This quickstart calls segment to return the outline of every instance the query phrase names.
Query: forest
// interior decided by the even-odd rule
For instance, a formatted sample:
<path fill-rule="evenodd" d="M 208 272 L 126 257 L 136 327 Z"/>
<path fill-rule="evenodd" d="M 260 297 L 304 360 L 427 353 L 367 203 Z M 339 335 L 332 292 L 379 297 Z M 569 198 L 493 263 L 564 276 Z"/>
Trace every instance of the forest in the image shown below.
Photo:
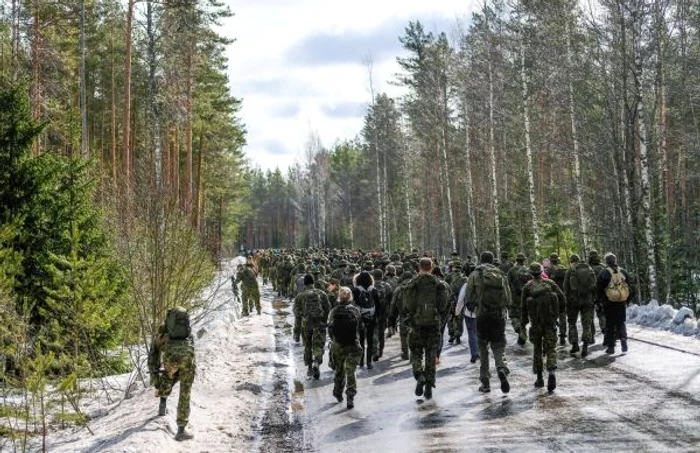
<path fill-rule="evenodd" d="M 397 99 L 374 92 L 357 138 L 324 145 L 314 133 L 309 136 L 304 161 L 286 171 L 253 172 L 249 198 L 252 211 L 241 233 L 249 247 L 305 246 L 427 251 L 441 258 L 453 252 L 474 256 L 483 251 L 525 253 L 531 259 L 542 259 L 554 251 L 560 255 L 614 252 L 622 264 L 635 275 L 642 299 L 696 306 L 699 282 L 698 232 L 700 225 L 698 163 L 700 149 L 698 123 L 700 39 L 700 4 L 689 0 L 487 1 L 473 16 L 455 22 L 451 30 L 427 30 L 418 20 L 408 23 L 400 40 L 406 56 L 396 57 L 402 71 L 390 82 L 405 87 L 407 94 Z"/>
<path fill-rule="evenodd" d="M 88 424 L 87 416 L 80 411 L 80 398 L 99 387 L 84 380 L 141 369 L 145 350 L 168 308 L 179 305 L 199 313 L 216 309 L 201 294 L 225 256 L 230 256 L 238 237 L 239 218 L 246 212 L 245 200 L 249 169 L 243 150 L 247 134 L 239 113 L 241 102 L 230 90 L 225 49 L 233 43 L 216 32 L 221 21 L 233 14 L 225 3 L 217 0 L 196 1 L 42 0 L 1 0 L 0 5 L 0 389 L 0 438 L 12 440 L 14 450 L 31 450 L 28 438 L 47 432 L 47 425 Z"/>

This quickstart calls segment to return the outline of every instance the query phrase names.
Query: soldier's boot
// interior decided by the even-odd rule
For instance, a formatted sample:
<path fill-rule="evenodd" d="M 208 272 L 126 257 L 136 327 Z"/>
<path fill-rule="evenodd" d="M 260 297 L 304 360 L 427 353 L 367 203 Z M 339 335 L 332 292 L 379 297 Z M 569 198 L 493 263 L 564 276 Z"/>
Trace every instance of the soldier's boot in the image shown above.
<path fill-rule="evenodd" d="M 432 399 L 432 390 L 434 386 L 434 385 L 429 383 L 425 385 L 424 393 L 424 397 L 427 401 L 428 400 Z"/>
<path fill-rule="evenodd" d="M 621 340 L 621 349 L 623 353 L 629 352 L 628 351 L 628 347 L 627 340 Z"/>
<path fill-rule="evenodd" d="M 313 373 L 313 368 L 311 364 L 308 365 L 307 373 L 307 377 L 312 377 Z"/>
<path fill-rule="evenodd" d="M 526 342 L 525 338 L 523 336 L 519 335 L 518 337 L 517 344 L 522 347 L 523 346 L 525 346 Z"/>
<path fill-rule="evenodd" d="M 560 344 L 561 346 L 565 346 L 566 344 L 566 340 L 565 336 L 560 336 Z"/>
<path fill-rule="evenodd" d="M 550 394 L 556 389 L 556 379 L 555 372 L 550 370 L 549 374 L 547 386 L 547 389 Z"/>
<path fill-rule="evenodd" d="M 607 354 L 613 354 L 615 353 L 615 349 L 614 345 L 608 345 L 608 346 L 605 352 Z"/>
<path fill-rule="evenodd" d="M 461 341 L 461 337 L 456 337 L 455 339 L 455 343 L 456 345 L 460 345 L 462 343 Z"/>
<path fill-rule="evenodd" d="M 334 388 L 333 393 L 333 395 L 339 403 L 343 401 L 342 390 L 338 390 Z"/>
<path fill-rule="evenodd" d="M 182 427 L 178 427 L 178 431 L 175 437 L 176 442 L 177 441 L 181 441 L 193 439 L 194 437 L 192 434 L 186 431 L 184 426 Z"/>
<path fill-rule="evenodd" d="M 362 354 L 359 362 L 359 366 L 361 369 L 364 365 L 364 350 Z"/>
<path fill-rule="evenodd" d="M 543 388 L 544 386 L 543 374 L 540 370 L 540 372 L 537 372 L 537 376 L 536 380 L 534 384 L 535 388 Z"/>
<path fill-rule="evenodd" d="M 401 359 L 404 360 L 409 360 L 409 356 L 408 352 L 406 352 L 402 351 L 401 355 Z"/>
<path fill-rule="evenodd" d="M 480 359 L 480 356 L 478 355 L 472 355 L 470 361 L 470 363 L 476 363 L 476 361 Z"/>
<path fill-rule="evenodd" d="M 507 375 L 504 370 L 499 370 L 498 372 L 498 376 L 500 381 L 500 385 L 501 389 L 504 394 L 508 393 L 510 390 L 510 385 L 507 378 Z"/>
<path fill-rule="evenodd" d="M 489 393 L 490 391 L 490 385 L 489 380 L 484 378 L 480 378 L 481 385 L 480 386 L 478 390 L 483 393 Z"/>
<path fill-rule="evenodd" d="M 455 340 L 454 339 L 451 335 L 448 340 L 448 344 L 453 344 Z"/>
<path fill-rule="evenodd" d="M 313 363 L 312 368 L 313 377 L 316 381 L 317 380 L 320 378 L 320 371 L 319 364 L 316 362 Z"/>
<path fill-rule="evenodd" d="M 588 343 L 584 341 L 581 350 L 581 357 L 584 358 L 588 355 Z"/>
<path fill-rule="evenodd" d="M 580 351 L 580 347 L 579 347 L 578 343 L 574 343 L 576 344 L 573 344 L 571 350 L 570 349 L 570 354 L 573 355 L 579 352 Z"/>
<path fill-rule="evenodd" d="M 415 391 L 415 395 L 418 396 L 422 396 L 424 393 L 424 388 L 426 383 L 424 375 L 420 375 L 417 380 Z"/>
<path fill-rule="evenodd" d="M 160 401 L 158 413 L 159 416 L 165 416 L 166 414 L 166 410 L 167 398 L 165 397 L 160 397 Z"/>
<path fill-rule="evenodd" d="M 348 394 L 347 397 L 347 409 L 349 410 L 354 408 L 354 394 Z"/>

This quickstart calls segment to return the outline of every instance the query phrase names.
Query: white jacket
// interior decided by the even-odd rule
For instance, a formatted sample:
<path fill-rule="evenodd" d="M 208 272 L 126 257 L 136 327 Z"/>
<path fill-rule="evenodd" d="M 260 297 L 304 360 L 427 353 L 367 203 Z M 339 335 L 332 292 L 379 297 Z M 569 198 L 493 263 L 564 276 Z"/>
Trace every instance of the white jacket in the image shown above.
<path fill-rule="evenodd" d="M 459 315 L 464 307 L 465 309 L 464 313 L 465 317 L 475 318 L 475 312 L 469 310 L 465 308 L 466 298 L 467 300 L 467 282 L 461 288 L 459 293 L 457 302 L 455 310 L 455 315 Z"/>

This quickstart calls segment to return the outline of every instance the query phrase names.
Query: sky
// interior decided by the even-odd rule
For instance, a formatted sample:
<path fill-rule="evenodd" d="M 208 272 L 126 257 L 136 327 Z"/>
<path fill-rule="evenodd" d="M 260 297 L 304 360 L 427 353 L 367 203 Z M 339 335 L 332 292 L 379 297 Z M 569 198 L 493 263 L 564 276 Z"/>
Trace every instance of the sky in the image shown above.
<path fill-rule="evenodd" d="M 237 40 L 228 49 L 230 87 L 234 95 L 243 100 L 241 116 L 247 130 L 246 155 L 253 165 L 266 170 L 278 167 L 284 171 L 290 166 L 303 160 L 304 150 L 312 133 L 317 133 L 324 146 L 331 146 L 336 140 L 351 139 L 360 133 L 366 109 L 371 100 L 366 60 L 371 55 L 374 92 L 387 92 L 391 96 L 401 96 L 402 88 L 388 84 L 400 70 L 395 57 L 403 55 L 399 38 L 410 20 L 420 20 L 427 30 L 451 32 L 458 19 L 465 20 L 478 5 L 475 0 L 349 0 L 228 0 L 234 16 L 223 23 L 222 34 Z"/>

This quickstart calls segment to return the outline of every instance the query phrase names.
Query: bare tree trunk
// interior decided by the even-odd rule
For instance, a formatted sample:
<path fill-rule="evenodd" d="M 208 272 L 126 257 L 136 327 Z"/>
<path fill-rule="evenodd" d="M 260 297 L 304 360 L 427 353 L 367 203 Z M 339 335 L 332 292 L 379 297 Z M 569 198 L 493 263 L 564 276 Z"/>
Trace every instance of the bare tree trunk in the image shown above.
<path fill-rule="evenodd" d="M 447 207 L 452 251 L 457 251 L 457 246 L 455 228 L 452 204 L 451 189 L 448 161 L 447 157 L 448 139 L 447 131 L 449 118 L 448 119 L 447 78 L 445 74 L 441 82 L 441 98 L 442 103 L 441 107 L 442 119 L 442 133 L 441 138 L 442 158 L 443 170 L 445 177 L 445 187 L 447 202 Z"/>
<path fill-rule="evenodd" d="M 124 103 L 123 122 L 122 126 L 123 130 L 122 143 L 122 162 L 124 174 L 122 175 L 123 181 L 123 192 L 127 210 L 127 216 L 130 216 L 131 171 L 131 145 L 130 141 L 131 133 L 131 68 L 132 46 L 132 35 L 133 19 L 135 0 L 128 0 L 127 16 L 126 21 L 125 46 L 124 73 Z"/>
<path fill-rule="evenodd" d="M 525 134 L 525 145 L 527 165 L 529 194 L 533 236 L 534 240 L 535 255 L 536 259 L 540 259 L 540 241 L 534 179 L 531 144 L 530 129 L 529 101 L 528 86 L 528 80 L 525 68 L 525 57 L 524 36 L 522 36 L 520 44 L 522 91 L 522 98 L 523 114 Z"/>
<path fill-rule="evenodd" d="M 111 65 L 111 93 L 110 97 L 111 105 L 111 162 L 112 184 L 112 189 L 115 195 L 117 194 L 117 168 L 118 164 L 117 159 L 117 132 L 116 109 L 116 98 L 115 75 L 114 40 L 114 22 L 112 22 L 110 28 L 110 43 Z"/>
<path fill-rule="evenodd" d="M 577 132 L 573 83 L 573 54 L 571 46 L 571 26 L 570 21 L 567 17 L 566 39 L 567 41 L 567 61 L 569 72 L 568 76 L 569 100 L 569 109 L 573 144 L 574 172 L 573 176 L 576 198 L 578 206 L 580 235 L 583 247 L 584 256 L 588 249 L 586 221 L 580 168 L 580 160 L 579 141 Z"/>
<path fill-rule="evenodd" d="M 189 48 L 187 56 L 187 69 L 186 92 L 187 97 L 186 104 L 186 128 L 185 132 L 186 136 L 186 151 L 185 174 L 184 209 L 185 213 L 189 218 L 192 214 L 193 186 L 193 120 L 192 116 L 193 106 L 193 101 L 192 97 L 193 93 L 193 49 Z"/>
<path fill-rule="evenodd" d="M 199 134 L 199 146 L 198 153 L 196 185 L 197 187 L 197 200 L 196 209 L 194 213 L 194 221 L 193 225 L 195 229 L 199 230 L 201 223 L 201 219 L 203 203 L 203 185 L 202 172 L 203 158 L 204 128 L 202 127 Z"/>
<path fill-rule="evenodd" d="M 41 112 L 40 104 L 41 100 L 40 89 L 40 42 L 41 38 L 40 31 L 39 0 L 33 0 L 32 5 L 34 18 L 33 29 L 33 35 L 31 51 L 32 57 L 32 85 L 31 89 L 32 109 L 32 116 L 35 121 L 39 119 Z M 33 155 L 38 157 L 40 150 L 40 141 L 38 137 L 34 142 L 33 147 Z"/>
<path fill-rule="evenodd" d="M 652 221 L 648 155 L 647 142 L 647 127 L 645 119 L 645 112 L 643 103 L 642 88 L 643 66 L 641 52 L 642 6 L 643 0 L 637 2 L 633 14 L 634 24 L 633 28 L 634 38 L 634 68 L 636 117 L 639 146 L 641 178 L 641 194 L 642 214 L 644 222 L 647 261 L 648 283 L 648 291 L 652 299 L 658 300 L 658 290 L 656 278 L 656 263 L 654 230 Z"/>
<path fill-rule="evenodd" d="M 489 88 L 489 154 L 491 167 L 490 178 L 490 182 L 492 187 L 492 191 L 494 215 L 494 232 L 496 251 L 496 256 L 499 257 L 501 252 L 500 235 L 499 201 L 498 196 L 497 172 L 495 146 L 494 127 L 494 103 L 493 70 L 490 55 L 487 56 Z"/>
<path fill-rule="evenodd" d="M 465 94 L 464 107 L 465 133 L 465 170 L 466 200 L 466 208 L 468 227 L 470 235 L 469 242 L 471 246 L 470 252 L 472 255 L 476 254 L 478 240 L 477 239 L 477 232 L 474 214 L 473 186 L 471 154 L 470 141 L 470 120 L 467 100 Z"/>
<path fill-rule="evenodd" d="M 157 56 L 156 41 L 157 41 L 153 2 L 149 0 L 147 4 L 147 26 L 148 48 L 149 82 L 148 92 L 149 98 L 149 105 L 151 120 L 151 132 L 156 184 L 156 189 L 160 191 L 163 185 L 162 166 L 162 151 L 160 119 L 160 111 L 158 103 L 158 85 L 156 80 L 157 68 Z"/>
<path fill-rule="evenodd" d="M 86 65 L 86 42 L 85 31 L 86 23 L 85 0 L 81 0 L 80 11 L 80 99 L 81 121 L 81 158 L 86 160 L 89 156 L 88 141 L 87 108 Z"/>

